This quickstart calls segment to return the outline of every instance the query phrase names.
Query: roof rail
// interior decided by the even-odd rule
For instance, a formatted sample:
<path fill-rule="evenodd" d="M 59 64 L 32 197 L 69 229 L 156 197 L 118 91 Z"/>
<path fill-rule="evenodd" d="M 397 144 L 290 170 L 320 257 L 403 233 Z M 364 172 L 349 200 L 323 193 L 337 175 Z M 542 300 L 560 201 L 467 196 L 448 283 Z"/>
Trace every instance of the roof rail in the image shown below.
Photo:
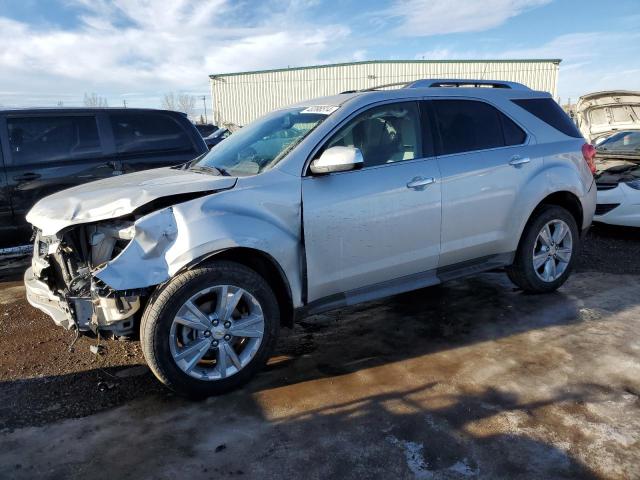
<path fill-rule="evenodd" d="M 525 90 L 530 91 L 530 88 L 520 83 L 507 81 L 482 80 L 468 79 L 421 79 L 421 80 L 398 82 L 380 85 L 358 90 L 349 90 L 341 92 L 341 94 L 348 94 L 360 92 L 366 92 L 395 87 L 404 88 L 432 88 L 437 87 L 448 88 L 457 87 L 476 88 L 480 87 L 509 89 L 518 90 Z"/>
<path fill-rule="evenodd" d="M 468 79 L 424 79 L 410 82 L 403 88 L 422 88 L 445 87 L 443 88 L 458 87 L 477 88 L 477 87 L 500 88 L 519 90 L 530 90 L 530 88 L 520 83 L 507 81 L 484 80 Z"/>

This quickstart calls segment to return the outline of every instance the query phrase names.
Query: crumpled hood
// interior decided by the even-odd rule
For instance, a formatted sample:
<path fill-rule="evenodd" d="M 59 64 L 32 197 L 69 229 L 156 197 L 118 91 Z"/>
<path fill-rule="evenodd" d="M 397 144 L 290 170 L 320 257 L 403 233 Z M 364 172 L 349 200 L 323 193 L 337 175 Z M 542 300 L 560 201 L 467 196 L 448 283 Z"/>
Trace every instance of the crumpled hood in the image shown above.
<path fill-rule="evenodd" d="M 92 182 L 58 192 L 44 198 L 34 205 L 27 215 L 27 221 L 42 230 L 42 235 L 52 235 L 71 225 L 98 221 L 123 216 L 154 200 L 172 195 L 231 189 L 237 181 L 237 177 L 217 176 L 166 167 L 157 169 L 142 171 Z"/>

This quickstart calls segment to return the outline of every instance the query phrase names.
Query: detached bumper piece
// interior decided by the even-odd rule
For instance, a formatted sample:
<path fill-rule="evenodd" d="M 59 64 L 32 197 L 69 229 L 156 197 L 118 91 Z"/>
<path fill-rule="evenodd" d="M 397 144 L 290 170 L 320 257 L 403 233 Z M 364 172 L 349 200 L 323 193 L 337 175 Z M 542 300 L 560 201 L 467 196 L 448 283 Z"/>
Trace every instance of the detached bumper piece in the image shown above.
<path fill-rule="evenodd" d="M 67 302 L 56 295 L 50 290 L 46 283 L 37 279 L 33 273 L 31 266 L 25 273 L 24 278 L 24 282 L 26 289 L 26 296 L 29 303 L 34 307 L 42 311 L 53 319 L 56 325 L 69 329 L 76 324 L 74 317 L 69 308 Z"/>
<path fill-rule="evenodd" d="M 97 331 L 106 331 L 118 336 L 130 335 L 135 325 L 134 316 L 141 308 L 140 296 L 110 291 L 109 296 L 98 296 L 94 290 L 92 297 L 75 297 L 63 298 L 52 291 L 46 283 L 36 278 L 31 267 L 25 273 L 24 279 L 27 300 L 34 307 L 40 310 L 52 318 L 55 324 L 69 330 L 77 328 L 80 332 Z"/>

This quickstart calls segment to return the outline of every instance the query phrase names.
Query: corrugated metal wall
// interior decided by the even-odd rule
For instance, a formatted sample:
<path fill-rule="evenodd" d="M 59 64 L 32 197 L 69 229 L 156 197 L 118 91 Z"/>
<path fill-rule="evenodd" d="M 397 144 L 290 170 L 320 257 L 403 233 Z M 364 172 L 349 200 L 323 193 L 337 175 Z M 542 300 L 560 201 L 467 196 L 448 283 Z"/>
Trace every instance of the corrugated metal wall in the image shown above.
<path fill-rule="evenodd" d="M 550 92 L 555 98 L 560 60 L 507 60 L 485 61 L 386 61 L 364 62 L 252 72 L 210 75 L 214 119 L 218 125 L 243 125 L 272 110 L 306 99 L 336 94 L 343 91 L 369 88 L 378 85 L 427 78 L 466 78 L 517 81 L 533 89 Z"/>

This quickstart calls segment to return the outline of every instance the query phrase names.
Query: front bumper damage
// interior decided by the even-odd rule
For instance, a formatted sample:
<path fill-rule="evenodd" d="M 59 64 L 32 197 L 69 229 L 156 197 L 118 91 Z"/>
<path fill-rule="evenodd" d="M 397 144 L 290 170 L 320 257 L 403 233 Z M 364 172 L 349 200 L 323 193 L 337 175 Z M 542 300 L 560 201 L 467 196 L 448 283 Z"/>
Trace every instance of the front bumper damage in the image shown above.
<path fill-rule="evenodd" d="M 81 332 L 97 331 L 109 332 L 117 336 L 131 335 L 134 327 L 136 314 L 141 311 L 144 290 L 116 291 L 94 276 L 89 266 L 72 262 L 69 255 L 64 252 L 69 248 L 61 238 L 53 237 L 46 238 L 37 233 L 31 267 L 25 272 L 24 281 L 28 303 L 51 317 L 55 324 L 70 330 L 77 330 Z M 104 232 L 95 232 L 92 238 L 101 238 L 101 242 L 95 246 L 94 254 L 104 248 Z"/>
<path fill-rule="evenodd" d="M 82 332 L 97 331 L 106 331 L 118 336 L 130 335 L 134 327 L 134 317 L 141 309 L 141 299 L 140 295 L 122 294 L 115 292 L 106 296 L 95 294 L 90 297 L 65 297 L 55 292 L 43 281 L 37 278 L 33 272 L 33 268 L 29 268 L 24 274 L 24 282 L 26 289 L 26 296 L 28 303 L 51 317 L 55 324 L 69 330 L 78 330 Z"/>

